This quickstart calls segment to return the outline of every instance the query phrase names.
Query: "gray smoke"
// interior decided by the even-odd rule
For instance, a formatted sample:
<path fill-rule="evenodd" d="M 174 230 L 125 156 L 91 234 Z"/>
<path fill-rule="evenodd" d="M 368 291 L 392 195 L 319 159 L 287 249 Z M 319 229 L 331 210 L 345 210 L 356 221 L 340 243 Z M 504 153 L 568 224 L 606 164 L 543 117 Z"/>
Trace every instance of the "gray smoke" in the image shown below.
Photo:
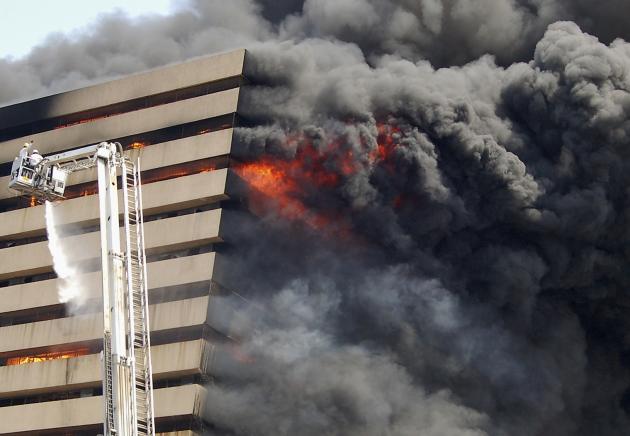
<path fill-rule="evenodd" d="M 467 62 L 487 53 L 494 54 L 502 65 L 515 61 L 528 59 L 536 43 L 548 25 L 559 20 L 574 20 L 587 31 L 593 32 L 608 42 L 621 37 L 626 38 L 630 35 L 624 21 L 630 12 L 630 4 L 623 0 L 600 2 L 589 0 L 348 0 L 307 0 L 302 2 L 281 1 L 287 12 L 295 13 L 300 2 L 302 13 L 280 21 L 280 35 L 287 37 L 315 36 L 328 39 L 332 36 L 343 41 L 355 43 L 367 54 L 393 53 L 413 60 L 430 59 L 435 65 L 446 66 Z M 274 1 L 263 1 L 267 10 L 274 11 L 277 7 Z"/>
<path fill-rule="evenodd" d="M 208 417 L 216 427 L 211 434 L 254 435 L 487 435 L 491 436 L 622 435 L 630 425 L 630 349 L 627 304 L 629 219 L 630 43 L 624 20 L 630 6 L 622 0 L 607 2 L 556 0 L 419 1 L 349 0 L 269 1 L 197 1 L 170 17 L 134 21 L 111 14 L 79 40 L 56 36 L 22 60 L 0 62 L 0 100 L 6 101 L 84 84 L 236 46 L 250 48 L 248 72 L 252 85 L 243 95 L 242 116 L 257 127 L 242 127 L 236 132 L 246 159 L 277 163 L 299 161 L 302 169 L 288 175 L 301 188 L 289 193 L 312 216 L 328 217 L 326 224 L 314 230 L 307 220 L 285 219 L 270 200 L 259 221 L 244 219 L 226 256 L 238 280 L 230 283 L 252 302 L 237 316 L 254 324 L 239 336 L 245 364 L 217 369 L 218 384 L 209 387 Z M 393 144 L 380 159 L 384 127 L 389 128 Z M 313 184 L 313 173 L 329 175 L 335 183 Z"/>
<path fill-rule="evenodd" d="M 630 4 L 625 0 L 611 0 L 604 2 L 592 0 L 281 0 L 234 0 L 227 2 L 216 0 L 181 0 L 180 10 L 168 17 L 154 16 L 131 18 L 117 13 L 105 14 L 89 31 L 68 35 L 54 34 L 22 60 L 0 59 L 0 103 L 64 90 L 230 48 L 251 47 L 256 42 L 316 39 L 341 41 L 356 44 L 369 60 L 373 56 L 391 54 L 415 61 L 426 59 L 438 66 L 460 65 L 486 54 L 494 55 L 500 64 L 505 66 L 517 60 L 527 61 L 548 25 L 559 20 L 571 20 L 608 43 L 617 38 L 630 39 L 626 18 L 630 13 Z"/>
<path fill-rule="evenodd" d="M 243 350 L 253 361 L 236 376 L 238 385 L 211 387 L 208 406 L 215 425 L 230 429 L 238 434 L 304 434 L 380 435 L 384 434 L 415 435 L 420 430 L 427 435 L 457 434 L 474 436 L 484 434 L 476 429 L 485 421 L 484 416 L 453 401 L 447 387 L 430 393 L 416 383 L 393 354 L 385 350 L 354 344 L 341 344 L 330 324 L 349 309 L 340 307 L 348 297 L 340 294 L 348 290 L 337 289 L 334 283 L 309 283 L 294 280 L 264 302 L 264 322 L 257 318 L 265 327 L 244 344 Z M 439 305 L 440 290 L 433 290 L 425 282 L 412 285 L 418 299 L 430 305 Z M 393 271 L 383 280 L 399 284 L 398 271 Z M 382 283 L 376 283 L 367 293 L 380 292 Z M 433 319 L 426 322 L 446 323 L 450 321 Z"/>
<path fill-rule="evenodd" d="M 339 218 L 351 228 L 352 235 L 344 245 L 333 228 L 317 229 L 311 239 L 286 242 L 286 234 L 295 239 L 295 222 L 262 239 L 238 269 L 249 271 L 256 286 L 238 285 L 274 315 L 250 339 L 246 346 L 255 363 L 254 376 L 212 393 L 229 394 L 244 404 L 259 404 L 263 393 L 270 393 L 260 408 L 246 407 L 230 415 L 221 405 L 212 411 L 215 422 L 240 434 L 270 434 L 259 414 L 266 415 L 286 434 L 406 434 L 407 412 L 420 419 L 410 425 L 420 434 L 555 435 L 623 434 L 628 423 L 628 382 L 626 302 L 627 172 L 630 46 L 621 40 L 605 45 L 569 21 L 552 24 L 537 45 L 531 62 L 499 67 L 489 55 L 457 68 L 435 69 L 428 61 L 413 62 L 399 55 L 372 55 L 368 65 L 365 51 L 352 44 L 313 38 L 299 42 L 261 43 L 252 52 L 249 76 L 256 84 L 245 94 L 241 114 L 265 127 L 243 128 L 237 132 L 244 149 L 252 158 L 302 161 L 303 173 L 288 173 L 303 189 L 291 192 L 309 211 Z M 317 387 L 340 370 L 319 358 L 345 352 L 359 348 L 372 364 L 347 359 L 343 367 L 350 374 L 370 374 L 352 383 L 363 395 L 341 388 L 348 396 L 321 398 Z M 408 385 L 410 379 L 419 392 L 402 391 L 379 398 L 389 414 L 366 414 L 363 403 L 384 386 Z M 368 158 L 378 149 L 383 124 L 398 127 L 392 152 L 383 162 Z M 320 323 L 297 322 L 304 334 L 292 328 L 296 314 L 306 313 L 305 308 L 324 317 Z M 303 296 L 279 311 L 271 298 L 293 294 L 298 282 Z M 335 186 L 313 185 L 310 175 L 318 171 L 339 177 Z M 438 410 L 439 428 L 418 410 Z M 400 370 L 394 373 L 382 369 L 382 358 L 396 363 Z M 302 159 L 303 150 L 316 149 L 319 159 Z M 267 231 L 260 230 L 244 237 L 241 246 Z M 290 363 L 276 361 L 285 353 L 296 356 Z M 449 392 L 435 405 L 433 393 Z M 323 310 L 311 298 L 329 305 Z"/>

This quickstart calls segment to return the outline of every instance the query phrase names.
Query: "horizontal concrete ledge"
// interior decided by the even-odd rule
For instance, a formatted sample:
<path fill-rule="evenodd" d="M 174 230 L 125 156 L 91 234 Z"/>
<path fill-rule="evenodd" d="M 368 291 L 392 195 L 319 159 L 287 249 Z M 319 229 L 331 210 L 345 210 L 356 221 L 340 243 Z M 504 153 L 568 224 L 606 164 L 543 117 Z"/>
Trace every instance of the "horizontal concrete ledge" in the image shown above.
<path fill-rule="evenodd" d="M 222 242 L 219 236 L 222 212 L 221 208 L 172 218 L 167 218 L 145 223 L 145 247 L 148 254 L 159 253 L 168 251 L 196 247 L 211 243 Z M 47 246 L 48 242 L 44 241 L 15 247 L 0 249 L 0 280 L 6 280 L 11 278 L 48 272 L 52 270 L 52 260 Z M 100 232 L 93 232 L 65 238 L 61 241 L 69 252 L 72 261 L 78 263 L 100 257 Z"/>
<path fill-rule="evenodd" d="M 148 283 L 149 290 L 205 281 L 210 281 L 213 275 L 215 259 L 215 252 L 148 263 L 147 267 Z M 59 279 L 53 279 L 0 288 L 0 313 L 22 312 L 59 304 L 58 293 Z M 96 300 L 101 298 L 101 287 L 98 285 L 86 287 L 84 296 L 85 300 Z M 100 284 L 102 279 L 99 271 L 79 276 L 78 282 L 83 283 L 89 283 Z"/>
<path fill-rule="evenodd" d="M 51 429 L 58 429 L 99 424 L 103 422 L 103 398 L 98 396 L 40 403 L 27 404 L 0 408 L 0 434 L 24 432 L 33 432 Z M 158 389 L 154 391 L 155 413 L 156 418 L 192 415 L 197 416 L 202 415 L 206 394 L 204 388 L 198 385 L 186 385 L 170 388 Z"/>
<path fill-rule="evenodd" d="M 180 63 L 132 75 L 95 85 L 0 108 L 0 129 L 39 120 L 85 111 L 126 101 L 211 82 L 226 78 L 242 75 L 246 50 L 239 49 L 229 52 L 196 58 Z"/>
<path fill-rule="evenodd" d="M 24 142 L 33 140 L 38 150 L 43 154 L 47 154 L 80 146 L 137 134 L 229 114 L 237 111 L 239 92 L 237 88 L 190 99 L 100 119 L 85 123 L 27 136 L 4 142 L 0 142 L 0 162 L 12 162 Z"/>
<path fill-rule="evenodd" d="M 190 430 L 186 430 L 184 431 L 178 431 L 163 433 L 156 433 L 157 436 L 198 436 L 199 434 L 194 432 Z"/>
<path fill-rule="evenodd" d="M 143 197 L 143 209 L 146 216 L 205 205 L 227 199 L 226 188 L 228 169 L 220 169 L 148 184 L 142 187 Z M 7 212 L 0 214 L 0 240 L 20 239 L 46 234 L 45 205 L 38 206 L 25 208 Z M 54 217 L 56 225 L 75 224 L 82 226 L 98 225 L 99 216 L 98 194 L 66 200 L 54 205 Z M 119 204 L 122 204 L 122 191 L 118 190 Z"/>
<path fill-rule="evenodd" d="M 101 313 L 97 313 L 10 326 L 0 327 L 0 354 L 8 355 L 7 353 L 14 355 L 16 351 L 42 348 L 74 343 L 85 342 L 102 338 L 103 332 L 103 322 Z M 205 296 L 190 299 L 150 305 L 149 312 L 150 328 L 151 332 L 200 325 L 205 323 L 207 317 L 209 297 Z"/>
<path fill-rule="evenodd" d="M 62 359 L 26 364 L 0 367 L 0 398 L 6 398 L 35 395 L 45 392 L 54 392 L 63 389 L 79 389 L 99 386 L 102 382 L 101 361 L 100 354 L 93 354 L 74 358 Z M 203 363 L 209 345 L 203 340 L 199 340 L 160 345 L 151 348 L 153 374 L 154 380 L 202 373 Z"/>
<path fill-rule="evenodd" d="M 184 431 L 178 431 L 162 433 L 156 433 L 157 436 L 199 436 L 199 433 L 196 433 L 190 430 L 186 430 Z"/>
<path fill-rule="evenodd" d="M 125 154 L 133 160 L 140 158 L 141 170 L 143 171 L 214 157 L 226 155 L 231 152 L 233 129 L 231 128 L 151 145 L 144 147 L 126 151 Z M 97 180 L 96 169 L 75 172 L 68 178 L 68 186 L 84 183 Z M 19 196 L 16 192 L 8 188 L 10 176 L 0 177 L 0 200 Z"/>

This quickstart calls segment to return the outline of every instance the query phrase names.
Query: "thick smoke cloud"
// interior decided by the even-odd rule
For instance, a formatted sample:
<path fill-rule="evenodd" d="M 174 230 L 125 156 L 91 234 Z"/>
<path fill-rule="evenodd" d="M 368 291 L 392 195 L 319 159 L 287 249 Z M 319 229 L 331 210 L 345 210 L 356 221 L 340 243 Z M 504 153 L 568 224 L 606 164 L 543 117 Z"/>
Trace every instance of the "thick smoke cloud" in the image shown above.
<path fill-rule="evenodd" d="M 94 26 L 83 33 L 67 36 L 53 33 L 42 45 L 35 47 L 26 58 L 17 60 L 0 59 L 0 101 L 5 102 L 48 93 L 61 91 L 187 59 L 192 57 L 228 49 L 250 45 L 253 41 L 266 39 L 271 36 L 269 32 L 270 25 L 258 14 L 259 8 L 254 2 L 247 0 L 236 0 L 228 2 L 217 0 L 206 0 L 194 3 L 169 17 L 149 16 L 132 19 L 120 14 L 105 14 Z"/>
<path fill-rule="evenodd" d="M 278 41 L 311 38 L 334 39 L 355 44 L 363 51 L 368 59 L 376 55 L 391 54 L 415 61 L 426 58 L 436 66 L 460 65 L 486 54 L 494 55 L 500 64 L 506 66 L 515 61 L 527 61 L 548 25 L 559 20 L 574 20 L 583 30 L 599 37 L 607 44 L 616 38 L 630 39 L 630 34 L 625 19 L 630 13 L 630 5 L 624 0 L 597 1 L 591 0 L 363 0 L 235 0 L 228 2 L 217 0 L 182 0 L 180 10 L 169 17 L 149 16 L 133 19 L 120 14 L 106 14 L 89 29 L 69 36 L 54 34 L 22 60 L 0 59 L 0 103 L 68 89 L 226 49 L 251 45 L 256 42 L 274 40 Z"/>
<path fill-rule="evenodd" d="M 630 12 L 630 5 L 622 0 L 603 2 L 580 0 L 418 0 L 321 0 L 289 1 L 280 2 L 263 1 L 267 15 L 278 23 L 283 37 L 316 36 L 326 38 L 333 36 L 343 41 L 355 43 L 367 53 L 378 54 L 391 53 L 415 60 L 425 58 L 441 66 L 465 63 L 487 53 L 495 55 L 501 64 L 508 64 L 516 60 L 526 60 L 548 25 L 559 20 L 574 20 L 587 31 L 592 32 L 609 42 L 616 38 L 629 38 L 625 18 Z M 279 7 L 292 16 L 286 19 L 277 17 Z"/>
<path fill-rule="evenodd" d="M 298 323 L 319 340 L 334 338 L 333 352 L 309 343 L 289 327 L 280 328 L 285 338 L 267 324 L 246 342 L 260 372 L 250 380 L 240 380 L 230 392 L 247 405 L 256 403 L 261 392 L 282 392 L 288 385 L 301 392 L 311 386 L 297 387 L 291 371 L 313 378 L 308 370 L 317 359 L 357 346 L 373 359 L 373 366 L 345 364 L 351 373 L 370 372 L 362 398 L 349 398 L 343 426 L 334 421 L 321 428 L 300 419 L 306 411 L 326 415 L 334 400 L 309 404 L 287 395 L 291 408 L 271 413 L 286 402 L 267 400 L 271 415 L 320 433 L 343 434 L 405 434 L 402 404 L 419 404 L 421 409 L 433 408 L 431 393 L 449 391 L 440 407 L 441 434 L 534 435 L 621 435 L 628 422 L 627 322 L 625 316 L 627 213 L 627 162 L 630 58 L 628 44 L 618 40 L 606 46 L 569 21 L 552 24 L 537 45 L 532 61 L 501 68 L 488 56 L 462 66 L 436 70 L 428 61 L 413 62 L 393 55 L 373 56 L 368 65 L 365 51 L 352 44 L 313 39 L 293 43 L 256 45 L 249 73 L 255 84 L 244 97 L 242 115 L 265 127 L 241 128 L 238 133 L 246 153 L 261 158 L 271 153 L 281 160 L 300 161 L 302 173 L 286 172 L 305 188 L 292 194 L 311 211 L 341 217 L 352 230 L 346 245 L 362 247 L 349 254 L 344 242 L 328 245 L 311 241 L 288 244 L 282 234 L 293 234 L 290 227 L 259 243 L 261 248 L 244 261 L 257 286 L 249 292 L 266 295 L 259 303 L 280 323 L 305 311 L 301 305 L 277 312 L 269 297 L 294 293 L 296 279 L 310 298 L 325 299 L 333 308 L 320 309 L 306 297 L 293 299 L 326 317 L 320 326 Z M 384 375 L 392 386 L 410 381 L 425 392 L 404 393 L 406 400 L 384 396 L 379 400 L 392 411 L 376 424 L 367 422 L 359 407 L 372 390 L 379 391 Z M 245 434 L 256 433 L 258 408 L 243 408 L 229 420 L 219 409 L 216 421 Z M 371 158 L 379 149 L 382 125 L 397 126 L 393 134 L 397 145 L 381 160 Z M 310 175 L 319 170 L 335 174 L 340 183 L 312 190 Z M 290 371 L 276 360 L 276 353 L 299 352 L 308 358 L 291 360 Z M 377 364 L 385 356 L 400 366 L 400 373 L 387 373 Z M 430 418 L 415 423 L 421 434 L 432 434 Z M 338 230 L 325 225 L 316 231 L 335 239 Z M 302 157 L 309 148 L 319 151 L 320 160 Z"/>
<path fill-rule="evenodd" d="M 391 434 L 415 436 L 421 428 L 426 435 L 457 434 L 474 436 L 483 434 L 476 429 L 485 420 L 481 414 L 454 403 L 448 390 L 444 389 L 429 393 L 413 381 L 410 375 L 391 353 L 348 344 L 340 345 L 337 337 L 333 336 L 329 324 L 348 310 L 340 306 L 347 297 L 331 283 L 325 284 L 325 290 L 318 294 L 313 294 L 313 285 L 295 280 L 265 303 L 264 332 L 254 335 L 243 349 L 252 360 L 245 378 L 242 373 L 238 376 L 239 388 L 218 386 L 209 390 L 211 414 L 216 425 L 235 430 L 240 434 L 292 434 L 315 435 L 322 434 L 371 435 Z M 429 304 L 435 304 L 430 287 L 423 283 L 419 285 L 429 293 L 416 295 Z M 393 271 L 391 277 L 387 273 L 384 280 L 399 283 L 400 276 Z M 367 292 L 380 292 L 381 283 L 376 283 Z"/>
<path fill-rule="evenodd" d="M 216 427 L 212 434 L 255 435 L 487 435 L 491 436 L 622 435 L 629 426 L 630 392 L 626 265 L 628 258 L 630 107 L 630 45 L 618 38 L 630 39 L 624 22 L 626 2 L 539 0 L 452 1 L 356 0 L 260 1 L 198 2 L 168 18 L 148 18 L 138 23 L 115 15 L 104 17 L 92 32 L 76 40 L 55 36 L 24 59 L 0 63 L 0 100 L 5 101 L 76 86 L 235 46 L 249 47 L 248 77 L 253 83 L 243 95 L 241 114 L 249 126 L 236 131 L 246 160 L 270 162 L 282 170 L 284 162 L 298 163 L 285 175 L 299 187 L 287 195 L 305 210 L 302 218 L 284 216 L 269 202 L 259 221 L 234 216 L 233 250 L 222 253 L 239 281 L 229 283 L 251 302 L 236 318 L 253 324 L 239 332 L 243 365 L 215 367 L 218 383 L 208 387 L 208 416 Z M 328 178 L 319 185 L 312 175 L 323 172 Z"/>

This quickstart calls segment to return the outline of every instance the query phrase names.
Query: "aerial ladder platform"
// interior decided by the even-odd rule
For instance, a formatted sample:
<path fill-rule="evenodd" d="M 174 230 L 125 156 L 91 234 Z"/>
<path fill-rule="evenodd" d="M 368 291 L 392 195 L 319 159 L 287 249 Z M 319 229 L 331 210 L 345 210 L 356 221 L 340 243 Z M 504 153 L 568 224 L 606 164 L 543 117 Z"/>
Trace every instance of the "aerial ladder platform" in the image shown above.
<path fill-rule="evenodd" d="M 39 202 L 63 200 L 68 176 L 75 172 L 97 167 L 101 250 L 104 331 L 102 359 L 103 365 L 104 436 L 151 436 L 155 435 L 149 327 L 147 280 L 140 170 L 138 161 L 132 161 L 124 155 L 120 143 L 104 142 L 48 156 L 43 156 L 27 142 L 12 164 L 9 187 L 22 195 L 29 196 Z M 122 212 L 118 200 L 118 172 L 121 178 Z M 120 230 L 121 222 L 123 229 L 123 239 Z"/>

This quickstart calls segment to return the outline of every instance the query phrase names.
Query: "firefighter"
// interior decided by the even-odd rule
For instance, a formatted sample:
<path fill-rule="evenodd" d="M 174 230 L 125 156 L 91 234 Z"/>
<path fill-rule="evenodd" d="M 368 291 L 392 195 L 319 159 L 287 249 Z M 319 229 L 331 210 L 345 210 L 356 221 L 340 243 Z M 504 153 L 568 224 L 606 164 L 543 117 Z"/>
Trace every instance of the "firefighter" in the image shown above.
<path fill-rule="evenodd" d="M 18 159 L 21 161 L 28 155 L 28 150 L 30 146 L 30 143 L 26 142 L 28 143 L 25 143 L 19 153 Z"/>
<path fill-rule="evenodd" d="M 32 167 L 35 169 L 43 159 L 43 156 L 39 153 L 37 149 L 34 149 L 30 157 Z"/>

